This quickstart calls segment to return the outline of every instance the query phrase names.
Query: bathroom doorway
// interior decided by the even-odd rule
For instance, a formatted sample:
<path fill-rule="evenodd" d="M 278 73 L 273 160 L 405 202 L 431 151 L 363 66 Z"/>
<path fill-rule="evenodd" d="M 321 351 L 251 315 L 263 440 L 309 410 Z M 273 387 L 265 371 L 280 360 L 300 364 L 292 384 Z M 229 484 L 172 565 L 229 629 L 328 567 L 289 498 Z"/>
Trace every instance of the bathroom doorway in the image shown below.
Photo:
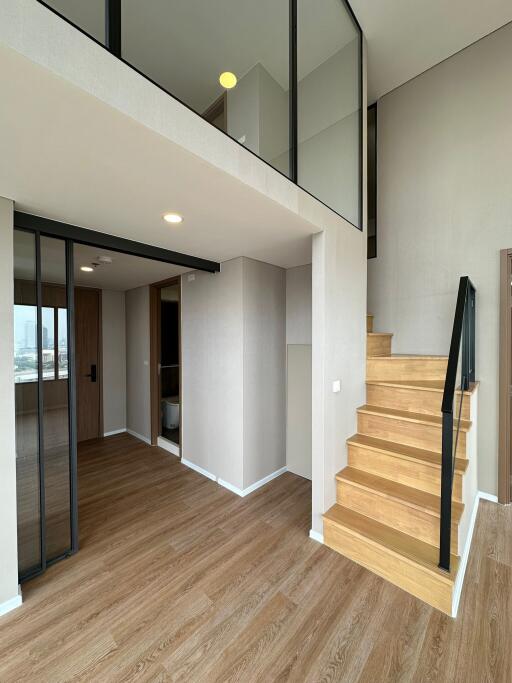
<path fill-rule="evenodd" d="M 181 456 L 181 394 L 181 286 L 179 277 L 151 285 L 151 443 L 169 451 L 175 455 Z"/>

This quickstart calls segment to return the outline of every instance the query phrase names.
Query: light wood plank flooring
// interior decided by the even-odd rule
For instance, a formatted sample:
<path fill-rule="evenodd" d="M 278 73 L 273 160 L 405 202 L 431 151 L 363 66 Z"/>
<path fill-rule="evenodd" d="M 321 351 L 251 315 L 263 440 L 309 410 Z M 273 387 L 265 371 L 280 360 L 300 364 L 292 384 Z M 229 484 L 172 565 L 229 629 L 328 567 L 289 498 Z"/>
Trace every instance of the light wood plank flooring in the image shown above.
<path fill-rule="evenodd" d="M 404 681 L 508 682 L 512 680 L 512 509 L 482 502 L 458 620 L 454 621 L 331 550 L 309 539 L 311 494 L 309 481 L 287 473 L 243 500 L 180 464 L 174 457 L 122 435 L 81 447 L 79 466 L 81 551 L 23 586 L 24 606 L 0 619 L 0 681 L 48 682 L 73 681 L 209 681 L 362 681 L 374 683 Z"/>

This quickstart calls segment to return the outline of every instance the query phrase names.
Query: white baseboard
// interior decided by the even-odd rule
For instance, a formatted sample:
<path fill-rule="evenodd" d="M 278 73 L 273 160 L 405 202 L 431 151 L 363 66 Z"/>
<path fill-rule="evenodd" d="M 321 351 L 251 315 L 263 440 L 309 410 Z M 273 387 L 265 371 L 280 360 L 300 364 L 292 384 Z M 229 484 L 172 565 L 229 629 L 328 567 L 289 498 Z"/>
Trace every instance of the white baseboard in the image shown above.
<path fill-rule="evenodd" d="M 21 606 L 22 604 L 22 596 L 21 589 L 22 588 L 18 587 L 18 594 L 12 598 L 0 604 L 0 616 L 2 616 Z"/>
<path fill-rule="evenodd" d="M 149 445 L 151 445 L 151 440 L 144 436 L 132 430 L 127 428 L 125 431 L 132 436 L 140 440 Z"/>
<path fill-rule="evenodd" d="M 218 484 L 226 488 L 242 498 L 248 495 L 284 473 L 288 469 L 285 467 L 283 467 L 278 470 L 270 474 L 246 488 L 245 489 L 241 489 L 218 477 Z"/>
<path fill-rule="evenodd" d="M 164 438 L 165 437 L 158 436 L 157 441 L 157 446 L 176 456 L 180 457 L 180 446 Z"/>
<path fill-rule="evenodd" d="M 127 431 L 126 427 L 123 428 L 106 432 L 104 432 L 103 437 L 108 437 L 116 435 L 123 433 L 126 433 Z"/>
<path fill-rule="evenodd" d="M 479 499 L 485 500 L 493 502 L 498 503 L 498 498 L 496 495 L 487 493 L 482 491 L 478 492 Z"/>
<path fill-rule="evenodd" d="M 480 491 L 478 491 L 472 509 L 465 546 L 461 556 L 453 593 L 452 602 L 452 617 L 456 618 L 460 601 L 465 575 L 469 557 L 474 529 L 478 512 L 479 504 L 480 500 L 487 500 L 493 502 L 498 502 L 497 496 Z"/>
<path fill-rule="evenodd" d="M 217 477 L 213 474 L 209 472 L 201 467 L 182 457 L 181 462 L 182 464 L 192 469 L 206 477 L 214 481 L 217 481 Z"/>
<path fill-rule="evenodd" d="M 324 537 L 322 533 L 317 532 L 310 528 L 309 537 L 312 539 L 322 544 L 324 543 Z"/>

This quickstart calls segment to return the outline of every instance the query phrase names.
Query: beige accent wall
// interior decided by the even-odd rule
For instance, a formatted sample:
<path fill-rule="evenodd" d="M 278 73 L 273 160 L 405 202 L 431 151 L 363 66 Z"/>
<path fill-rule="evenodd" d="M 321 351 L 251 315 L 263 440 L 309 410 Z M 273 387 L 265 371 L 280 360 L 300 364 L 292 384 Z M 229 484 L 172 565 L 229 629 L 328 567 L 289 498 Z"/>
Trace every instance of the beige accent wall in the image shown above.
<path fill-rule="evenodd" d="M 126 417 L 126 375 L 127 371 L 126 360 L 126 327 L 125 292 L 119 291 L 102 290 L 102 334 L 103 364 L 103 410 L 104 432 L 108 433 L 125 429 L 127 424 Z"/>
<path fill-rule="evenodd" d="M 18 593 L 17 539 L 16 468 L 15 435 L 15 405 L 13 353 L 14 345 L 13 306 L 14 297 L 13 272 L 13 202 L 0 197 L 0 290 L 2 294 L 0 298 L 0 369 L 0 431 L 1 437 L 0 460 L 0 605 L 16 597 Z"/>
<path fill-rule="evenodd" d="M 259 261 L 243 258 L 243 411 L 244 415 L 243 454 L 243 479 L 245 488 L 284 467 L 286 463 L 285 427 L 286 417 L 286 270 Z"/>
<path fill-rule="evenodd" d="M 489 494 L 497 494 L 498 412 L 499 249 L 512 247 L 512 90 L 510 86 L 512 70 L 512 24 L 499 30 L 384 97 L 378 105 L 378 257 L 368 262 L 368 309 L 375 317 L 375 330 L 394 332 L 393 347 L 397 353 L 448 354 L 459 276 L 470 275 L 477 289 L 476 373 L 480 381 L 478 443 L 478 487 Z"/>
<path fill-rule="evenodd" d="M 150 379 L 150 322 L 149 287 L 145 286 L 126 291 L 126 428 L 150 443 L 151 438 Z"/>
<path fill-rule="evenodd" d="M 285 271 L 280 268 L 242 257 L 223 263 L 220 274 L 198 272 L 182 275 L 182 313 L 183 413 L 182 456 L 216 477 L 241 490 L 283 467 L 285 462 Z"/>

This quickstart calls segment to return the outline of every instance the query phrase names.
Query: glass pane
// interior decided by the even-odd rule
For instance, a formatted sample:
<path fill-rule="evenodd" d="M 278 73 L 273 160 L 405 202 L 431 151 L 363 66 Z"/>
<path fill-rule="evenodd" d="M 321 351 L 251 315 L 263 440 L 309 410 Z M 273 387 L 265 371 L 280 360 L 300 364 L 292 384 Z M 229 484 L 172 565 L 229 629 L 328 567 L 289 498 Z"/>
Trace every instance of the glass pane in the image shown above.
<path fill-rule="evenodd" d="M 14 354 L 16 441 L 17 501 L 18 535 L 18 560 L 19 572 L 21 576 L 41 567 L 40 502 L 39 488 L 40 484 L 38 438 L 38 382 L 36 278 L 35 235 L 15 230 L 14 235 Z"/>
<path fill-rule="evenodd" d="M 298 67 L 298 182 L 305 189 L 355 225 L 360 226 L 360 121 L 361 99 L 360 74 L 360 34 L 350 14 L 341 0 L 298 0 L 298 33 L 297 37 Z"/>
<path fill-rule="evenodd" d="M 201 0 L 145 0 L 122 0 L 122 56 L 127 61 L 205 118 L 285 174 L 289 172 L 289 0 L 223 0 L 216 2 Z M 220 76 L 225 73 L 236 76 L 236 85 L 228 75 L 221 85 Z"/>
<path fill-rule="evenodd" d="M 47 5 L 54 9 L 67 19 L 100 42 L 105 45 L 105 21 L 106 13 L 105 0 L 44 0 Z"/>
<path fill-rule="evenodd" d="M 55 380 L 55 361 L 54 338 L 54 331 L 55 321 L 53 308 L 43 307 L 42 310 L 42 353 L 43 375 L 43 380 Z"/>
<path fill-rule="evenodd" d="M 63 308 L 58 308 L 58 341 L 57 345 L 58 353 L 58 376 L 60 379 L 64 379 L 68 377 L 68 350 L 67 327 L 67 310 Z"/>
<path fill-rule="evenodd" d="M 161 435 L 176 444 L 180 445 L 180 341 L 179 337 L 180 325 L 180 290 L 179 285 L 173 285 L 161 289 L 161 315 L 160 319 L 161 335 L 160 343 L 161 355 L 160 389 L 161 409 Z"/>
<path fill-rule="evenodd" d="M 58 309 L 67 310 L 65 241 L 41 236 L 41 259 L 43 339 L 43 361 L 45 377 L 43 396 L 43 410 L 45 482 L 46 534 L 47 559 L 51 560 L 69 550 L 71 545 L 70 500 L 70 458 L 68 392 L 68 381 L 65 377 L 57 379 L 55 363 L 55 329 L 56 313 Z M 45 340 L 45 326 L 47 331 Z"/>

